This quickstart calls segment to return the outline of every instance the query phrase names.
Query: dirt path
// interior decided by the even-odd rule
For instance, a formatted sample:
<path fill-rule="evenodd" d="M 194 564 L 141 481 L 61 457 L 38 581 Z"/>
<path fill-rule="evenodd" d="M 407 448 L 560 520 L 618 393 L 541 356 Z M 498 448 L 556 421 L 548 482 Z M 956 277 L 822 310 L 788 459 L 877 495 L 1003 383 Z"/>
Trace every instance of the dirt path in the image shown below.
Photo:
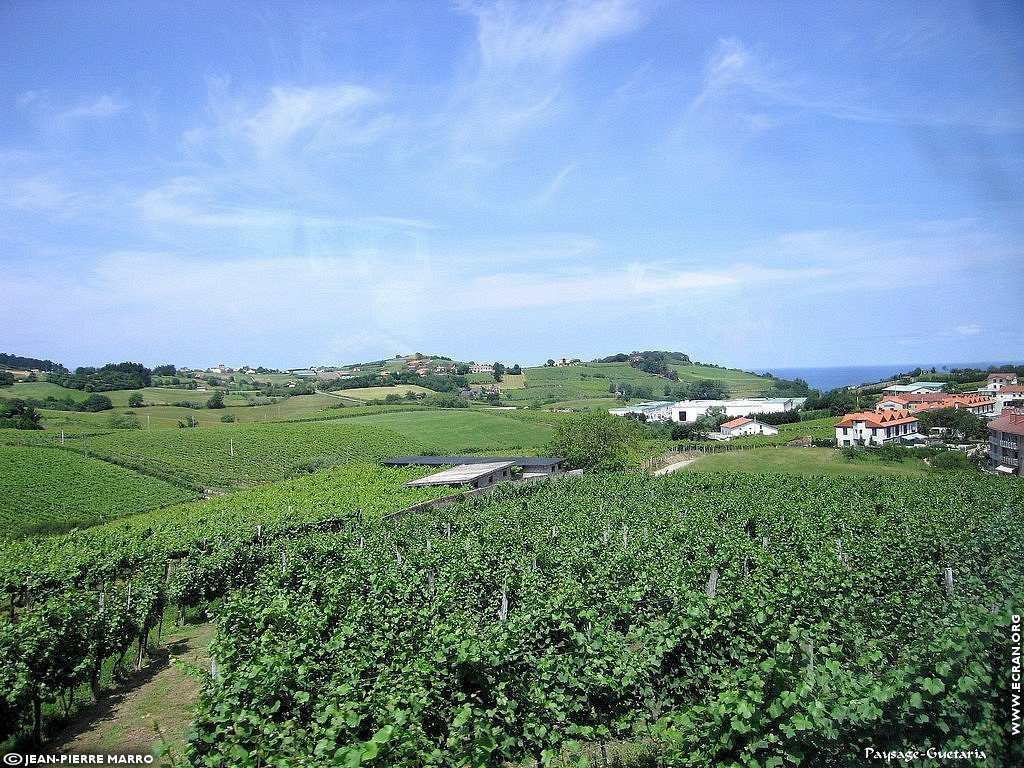
<path fill-rule="evenodd" d="M 180 757 L 184 741 L 184 730 L 192 719 L 191 710 L 199 691 L 198 682 L 186 672 L 172 665 L 170 660 L 209 669 L 209 644 L 215 629 L 211 623 L 180 628 L 164 637 L 163 645 L 145 667 L 122 686 L 107 694 L 95 705 L 87 709 L 50 743 L 47 751 L 57 754 L 151 754 L 160 740 L 170 745 L 174 757 Z"/>
<path fill-rule="evenodd" d="M 653 476 L 660 476 L 672 473 L 696 461 L 696 459 L 688 459 L 674 463 L 661 468 L 653 472 Z"/>

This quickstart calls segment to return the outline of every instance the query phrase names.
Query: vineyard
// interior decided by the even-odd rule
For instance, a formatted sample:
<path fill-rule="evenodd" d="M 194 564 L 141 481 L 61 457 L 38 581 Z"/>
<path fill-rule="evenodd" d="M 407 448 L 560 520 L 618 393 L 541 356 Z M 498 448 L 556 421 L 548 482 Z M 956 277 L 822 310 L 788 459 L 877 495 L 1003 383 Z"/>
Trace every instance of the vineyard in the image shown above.
<path fill-rule="evenodd" d="M 43 712 L 97 690 L 103 666 L 134 654 L 137 662 L 166 615 L 199 607 L 217 613 L 217 634 L 187 760 L 200 766 L 593 764 L 628 749 L 636 766 L 861 766 L 864 746 L 986 750 L 988 766 L 1013 766 L 1024 760 L 1020 741 L 1011 744 L 1005 721 L 1009 613 L 1024 600 L 1024 490 L 1014 481 L 969 475 L 859 478 L 687 474 L 657 479 L 639 475 L 602 475 L 499 490 L 491 497 L 385 522 L 379 516 L 445 493 L 444 489 L 405 489 L 402 482 L 423 472 L 352 465 L 60 536 L 0 544 L 0 703 L 0 738 L 41 739 Z"/>
<path fill-rule="evenodd" d="M 67 530 L 74 527 L 94 525 L 112 519 L 182 502 L 195 497 L 195 492 L 95 459 L 56 449 L 13 447 L 0 447 L 0 535 L 13 536 Z"/>
<path fill-rule="evenodd" d="M 986 750 L 989 765 L 1019 765 L 1024 758 L 1020 740 L 1011 745 L 1002 710 L 1010 682 L 1005 658 L 1010 607 L 1024 599 L 1024 496 L 1019 486 L 976 478 L 906 480 L 723 476 L 693 475 L 662 481 L 634 476 L 594 478 L 515 490 L 399 524 L 289 540 L 226 601 L 220 612 L 214 673 L 207 685 L 190 758 L 196 765 L 499 765 L 558 762 L 634 741 L 652 765 L 861 766 L 864 746 Z"/>
<path fill-rule="evenodd" d="M 375 462 L 398 455 L 419 452 L 422 448 L 418 441 L 381 428 L 328 421 L 317 423 L 244 424 L 225 429 L 182 429 L 158 431 L 110 432 L 73 444 L 78 451 L 88 449 L 89 453 L 115 463 L 198 488 L 238 488 L 284 479 L 305 468 L 360 462 Z"/>

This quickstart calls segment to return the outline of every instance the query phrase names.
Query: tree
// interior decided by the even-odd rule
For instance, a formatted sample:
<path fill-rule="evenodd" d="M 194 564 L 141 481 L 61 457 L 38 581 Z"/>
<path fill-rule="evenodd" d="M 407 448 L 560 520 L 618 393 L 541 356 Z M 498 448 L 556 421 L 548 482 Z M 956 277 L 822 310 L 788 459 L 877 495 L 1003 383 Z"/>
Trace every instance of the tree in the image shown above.
<path fill-rule="evenodd" d="M 141 392 L 135 392 L 128 396 L 128 406 L 132 408 L 144 407 L 144 398 Z"/>
<path fill-rule="evenodd" d="M 233 423 L 236 421 L 236 417 L 234 413 L 229 412 L 224 414 L 220 417 L 220 421 L 226 423 Z"/>
<path fill-rule="evenodd" d="M 636 447 L 640 437 L 640 428 L 635 421 L 620 418 L 604 412 L 589 412 L 568 417 L 557 424 L 550 447 L 551 455 L 565 457 L 569 467 L 594 470 L 621 470 L 627 466 L 631 451 Z"/>
<path fill-rule="evenodd" d="M 522 370 L 520 365 L 517 363 L 508 371 L 512 375 L 517 375 L 517 376 L 522 374 Z"/>
<path fill-rule="evenodd" d="M 122 414 L 111 414 L 107 420 L 107 426 L 116 429 L 141 429 L 141 424 L 137 415 L 131 412 L 126 412 Z"/>
<path fill-rule="evenodd" d="M 27 430 L 43 429 L 40 424 L 41 417 L 34 408 L 26 404 L 24 400 L 16 399 L 0 399 L 0 428 L 9 428 Z"/>
<path fill-rule="evenodd" d="M 93 393 L 79 404 L 79 410 L 85 412 L 99 412 L 105 410 L 109 410 L 113 408 L 112 402 L 108 396 Z"/>
<path fill-rule="evenodd" d="M 5 371 L 0 371 L 0 386 L 8 386 L 13 385 L 15 380 L 13 375 L 9 372 Z"/>
<path fill-rule="evenodd" d="M 206 402 L 206 407 L 212 409 L 221 409 L 225 407 L 224 400 L 224 394 L 221 390 L 213 394 Z"/>
<path fill-rule="evenodd" d="M 495 362 L 492 367 L 493 369 L 493 376 L 496 382 L 501 382 L 505 371 L 505 366 L 499 362 Z"/>
<path fill-rule="evenodd" d="M 920 422 L 920 430 L 926 433 L 933 427 L 945 427 L 949 429 L 954 439 L 979 440 L 987 439 L 988 431 L 986 422 L 966 409 L 947 408 L 931 411 L 925 411 L 918 414 Z"/>
<path fill-rule="evenodd" d="M 555 363 L 556 362 L 552 359 L 548 359 L 545 364 L 546 367 L 553 367 Z"/>

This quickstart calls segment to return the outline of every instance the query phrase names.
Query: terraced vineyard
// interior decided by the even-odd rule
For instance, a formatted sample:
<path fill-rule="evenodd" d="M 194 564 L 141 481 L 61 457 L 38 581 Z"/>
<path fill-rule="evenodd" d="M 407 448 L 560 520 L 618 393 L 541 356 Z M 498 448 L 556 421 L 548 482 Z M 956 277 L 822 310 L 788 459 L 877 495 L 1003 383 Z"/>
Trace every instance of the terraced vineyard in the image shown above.
<path fill-rule="evenodd" d="M 91 453 L 124 466 L 136 468 L 154 475 L 184 482 L 196 488 L 238 488 L 284 479 L 298 468 L 360 462 L 375 462 L 389 457 L 421 451 L 421 444 L 416 440 L 385 429 L 334 421 L 314 423 L 244 424 L 225 429 L 182 429 L 157 432 L 112 432 L 94 437 L 87 442 Z"/>
<path fill-rule="evenodd" d="M 93 525 L 115 518 L 182 502 L 196 497 L 195 492 L 103 461 L 56 448 L 35 448 L 3 446 L 0 450 L 0 535 L 15 536 L 33 533 L 63 531 L 74 527 Z"/>

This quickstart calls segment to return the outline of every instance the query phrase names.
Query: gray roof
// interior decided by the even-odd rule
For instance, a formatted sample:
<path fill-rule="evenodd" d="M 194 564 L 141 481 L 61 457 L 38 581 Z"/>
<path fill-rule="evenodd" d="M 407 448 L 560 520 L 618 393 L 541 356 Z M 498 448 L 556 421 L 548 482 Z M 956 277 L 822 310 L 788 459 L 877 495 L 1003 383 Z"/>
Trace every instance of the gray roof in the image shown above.
<path fill-rule="evenodd" d="M 458 456 L 407 456 L 385 460 L 383 464 L 389 466 L 434 466 L 480 464 L 499 462 L 509 462 L 513 465 L 524 467 L 550 467 L 567 460 L 563 457 L 480 457 Z"/>
<path fill-rule="evenodd" d="M 446 469 L 426 477 L 405 483 L 405 487 L 412 487 L 438 485 L 464 484 L 471 483 L 487 475 L 500 472 L 511 468 L 515 463 L 507 460 L 482 463 L 466 464 Z"/>

